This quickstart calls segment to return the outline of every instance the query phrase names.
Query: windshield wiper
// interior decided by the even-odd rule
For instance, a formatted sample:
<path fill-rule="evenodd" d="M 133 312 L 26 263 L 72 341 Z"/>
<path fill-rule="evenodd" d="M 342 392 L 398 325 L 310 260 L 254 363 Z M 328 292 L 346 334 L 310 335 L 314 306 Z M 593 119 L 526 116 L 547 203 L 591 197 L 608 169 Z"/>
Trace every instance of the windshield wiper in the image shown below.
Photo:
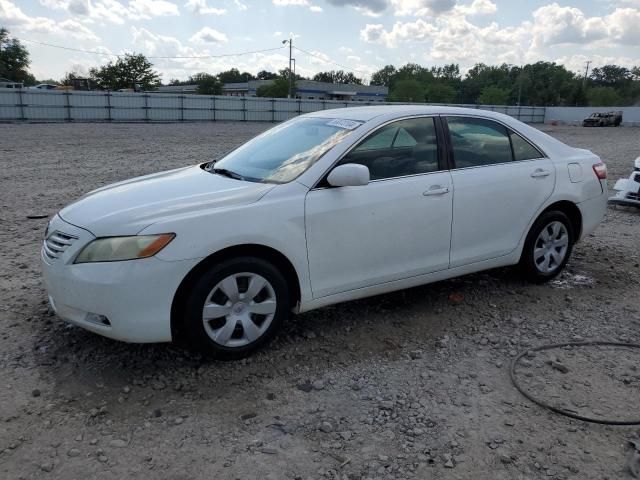
<path fill-rule="evenodd" d="M 222 168 L 210 168 L 209 171 L 216 174 L 239 180 L 245 180 L 245 178 L 241 175 L 235 172 Z"/>

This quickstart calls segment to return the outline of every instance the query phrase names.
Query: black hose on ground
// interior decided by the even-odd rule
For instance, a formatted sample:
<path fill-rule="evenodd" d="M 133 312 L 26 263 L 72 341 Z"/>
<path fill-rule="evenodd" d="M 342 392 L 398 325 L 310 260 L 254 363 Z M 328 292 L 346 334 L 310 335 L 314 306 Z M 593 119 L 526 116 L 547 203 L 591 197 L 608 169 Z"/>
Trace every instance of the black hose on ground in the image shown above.
<path fill-rule="evenodd" d="M 607 425 L 640 425 L 640 419 L 625 420 L 613 419 L 602 419 L 592 418 L 580 415 L 571 411 L 556 407 L 534 397 L 523 389 L 516 379 L 515 368 L 520 359 L 528 353 L 567 347 L 603 346 L 633 348 L 640 349 L 640 344 L 602 341 L 588 341 L 586 342 L 570 342 L 540 346 L 526 350 L 515 357 L 511 364 L 510 373 L 511 380 L 516 389 L 524 396 L 535 404 L 559 414 L 582 421 Z"/>

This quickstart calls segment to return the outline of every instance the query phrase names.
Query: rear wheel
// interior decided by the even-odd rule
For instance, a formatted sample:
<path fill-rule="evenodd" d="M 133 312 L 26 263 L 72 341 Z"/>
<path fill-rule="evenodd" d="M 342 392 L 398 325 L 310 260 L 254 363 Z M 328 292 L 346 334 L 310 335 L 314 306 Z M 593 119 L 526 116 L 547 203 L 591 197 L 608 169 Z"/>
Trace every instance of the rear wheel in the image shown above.
<path fill-rule="evenodd" d="M 572 225 L 569 219 L 562 211 L 551 211 L 545 213 L 538 218 L 532 227 L 525 242 L 519 266 L 525 277 L 532 282 L 541 283 L 554 278 L 564 269 L 570 257 L 574 241 L 574 234 Z"/>
<path fill-rule="evenodd" d="M 264 260 L 252 257 L 241 257 L 225 261 L 206 272 L 194 283 L 186 300 L 184 316 L 186 336 L 192 346 L 221 359 L 235 359 L 245 357 L 269 341 L 275 334 L 282 323 L 289 313 L 290 301 L 288 286 L 285 279 L 275 266 Z"/>

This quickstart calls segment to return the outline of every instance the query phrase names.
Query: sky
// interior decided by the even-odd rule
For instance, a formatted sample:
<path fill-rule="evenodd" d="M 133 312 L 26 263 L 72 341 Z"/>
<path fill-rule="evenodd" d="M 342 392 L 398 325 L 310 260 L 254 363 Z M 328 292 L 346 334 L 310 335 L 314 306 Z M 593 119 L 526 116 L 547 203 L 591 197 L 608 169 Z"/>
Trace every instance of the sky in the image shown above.
<path fill-rule="evenodd" d="M 558 62 L 577 72 L 583 72 L 588 59 L 592 68 L 610 63 L 628 66 L 640 65 L 640 0 L 402 0 L 0 0 L 0 24 L 27 46 L 31 55 L 31 72 L 39 79 L 60 79 L 69 71 L 86 74 L 88 69 L 117 58 L 109 55 L 133 52 L 147 54 L 166 83 L 171 79 L 184 79 L 197 72 L 215 73 L 234 67 L 254 74 L 261 70 L 277 71 L 288 66 L 289 51 L 283 40 L 292 37 L 297 73 L 308 77 L 319 71 L 344 69 L 367 81 L 373 72 L 388 64 L 399 66 L 411 61 L 427 67 L 458 62 L 463 73 L 477 63 L 518 65 L 542 60 Z"/>

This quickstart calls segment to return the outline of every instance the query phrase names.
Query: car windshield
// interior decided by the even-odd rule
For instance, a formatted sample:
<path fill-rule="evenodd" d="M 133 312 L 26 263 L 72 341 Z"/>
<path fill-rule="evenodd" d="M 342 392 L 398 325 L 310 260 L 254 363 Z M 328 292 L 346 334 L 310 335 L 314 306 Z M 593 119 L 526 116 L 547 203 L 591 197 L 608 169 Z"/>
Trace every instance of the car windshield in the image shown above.
<path fill-rule="evenodd" d="M 269 130 L 248 142 L 208 167 L 209 171 L 250 181 L 272 183 L 285 183 L 293 180 L 303 173 L 332 148 L 362 123 L 350 120 L 323 118 L 297 118 Z"/>

